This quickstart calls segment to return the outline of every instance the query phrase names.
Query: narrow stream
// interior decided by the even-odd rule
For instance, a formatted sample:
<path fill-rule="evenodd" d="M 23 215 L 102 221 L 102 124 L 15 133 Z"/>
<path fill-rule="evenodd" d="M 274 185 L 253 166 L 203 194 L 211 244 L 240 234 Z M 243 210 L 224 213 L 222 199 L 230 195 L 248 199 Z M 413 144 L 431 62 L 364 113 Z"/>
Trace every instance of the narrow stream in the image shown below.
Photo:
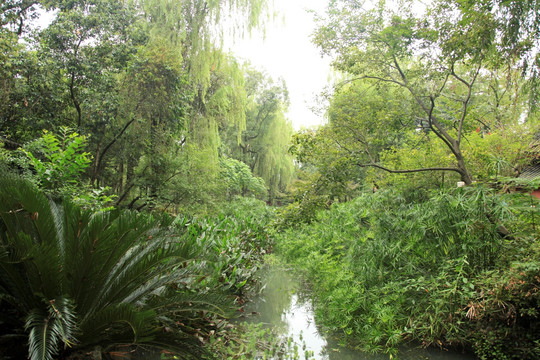
<path fill-rule="evenodd" d="M 266 285 L 260 297 L 256 299 L 246 307 L 246 313 L 255 312 L 259 315 L 251 317 L 248 321 L 257 323 L 261 322 L 266 326 L 271 327 L 278 331 L 280 335 L 292 338 L 301 350 L 300 354 L 311 353 L 309 359 L 320 360 L 387 360 L 389 355 L 373 355 L 347 349 L 339 345 L 335 339 L 327 338 L 320 333 L 315 322 L 311 301 L 308 297 L 303 296 L 297 291 L 300 287 L 297 279 L 293 279 L 288 271 L 275 267 L 270 267 L 265 275 L 265 281 Z M 413 360 L 475 360 L 474 356 L 434 349 L 427 349 L 406 348 L 399 355 L 399 359 Z"/>

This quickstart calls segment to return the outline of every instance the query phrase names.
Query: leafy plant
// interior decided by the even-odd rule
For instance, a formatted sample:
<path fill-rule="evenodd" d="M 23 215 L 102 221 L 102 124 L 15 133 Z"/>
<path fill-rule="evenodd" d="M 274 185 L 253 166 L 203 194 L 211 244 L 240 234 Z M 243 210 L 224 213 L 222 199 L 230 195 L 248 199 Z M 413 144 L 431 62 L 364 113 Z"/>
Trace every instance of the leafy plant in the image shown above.
<path fill-rule="evenodd" d="M 0 298 L 3 328 L 1 335 L 3 341 L 27 339 L 29 358 L 42 360 L 51 359 L 58 354 L 62 356 L 81 350 L 90 350 L 98 346 L 107 352 L 119 345 L 147 345 L 172 351 L 185 358 L 204 352 L 201 341 L 207 329 L 212 328 L 211 314 L 226 315 L 231 304 L 221 293 L 211 289 L 196 292 L 182 284 L 194 283 L 195 268 L 188 265 L 198 256 L 197 237 L 179 227 L 173 227 L 171 218 L 164 216 L 156 218 L 125 211 L 92 212 L 78 208 L 67 199 L 58 204 L 47 197 L 30 183 L 16 178 L 2 178 L 0 182 Z"/>
<path fill-rule="evenodd" d="M 44 188 L 50 190 L 54 190 L 62 187 L 68 184 L 74 184 L 78 182 L 80 176 L 90 164 L 91 160 L 90 153 L 84 151 L 87 143 L 87 137 L 71 131 L 69 128 L 62 127 L 60 131 L 60 138 L 45 129 L 43 136 L 32 146 L 39 155 L 35 155 L 30 151 L 22 149 L 23 151 L 30 160 L 30 163 L 35 171 L 38 183 Z M 44 158 L 40 159 L 40 155 Z"/>
<path fill-rule="evenodd" d="M 333 205 L 329 211 L 320 211 L 312 224 L 302 224 L 276 234 L 276 252 L 300 269 L 313 288 L 317 318 L 321 324 L 351 344 L 370 352 L 385 352 L 394 354 L 401 343 L 413 340 L 425 345 L 470 347 L 486 358 L 526 358 L 538 351 L 538 345 L 533 339 L 537 331 L 537 296 L 538 241 L 530 211 L 521 204 L 524 195 L 500 195 L 487 188 L 480 186 L 462 189 L 435 191 L 423 197 L 413 197 L 397 191 L 379 191 L 363 195 L 348 203 Z M 509 343 L 519 342 L 520 348 L 515 350 Z M 515 339 L 507 342 L 505 333 Z M 503 224 L 510 233 L 501 232 Z"/>
<path fill-rule="evenodd" d="M 231 158 L 221 158 L 220 161 L 221 171 L 221 175 L 227 186 L 227 191 L 229 195 L 229 198 L 236 195 L 248 196 L 248 195 L 260 198 L 264 198 L 266 194 L 266 187 L 263 179 L 253 175 L 248 165 L 238 160 Z"/>
<path fill-rule="evenodd" d="M 306 350 L 301 350 L 299 344 L 295 343 L 292 337 L 285 337 L 276 333 L 273 329 L 266 328 L 261 324 L 256 324 L 244 322 L 233 327 L 226 337 L 214 339 L 209 345 L 213 351 L 225 359 L 234 360 L 268 359 L 285 360 L 309 360 L 314 359 L 314 355 L 312 351 Z"/>
<path fill-rule="evenodd" d="M 258 272 L 262 258 L 272 246 L 274 240 L 268 236 L 266 227 L 267 219 L 244 215 L 243 217 L 221 216 L 214 218 L 197 219 L 183 218 L 176 219 L 185 225 L 186 231 L 196 238 L 204 256 L 195 264 L 203 270 L 198 285 L 204 288 L 220 288 L 239 297 L 250 293 L 253 287 L 258 286 Z"/>

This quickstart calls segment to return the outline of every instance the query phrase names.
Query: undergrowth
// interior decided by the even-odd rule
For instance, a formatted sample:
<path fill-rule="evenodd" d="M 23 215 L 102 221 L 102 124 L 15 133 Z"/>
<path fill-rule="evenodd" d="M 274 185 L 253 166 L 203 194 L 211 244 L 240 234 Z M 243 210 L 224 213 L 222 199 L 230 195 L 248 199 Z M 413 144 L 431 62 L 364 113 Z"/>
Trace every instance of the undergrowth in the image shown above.
<path fill-rule="evenodd" d="M 315 222 L 276 234 L 276 252 L 303 272 L 313 288 L 317 319 L 330 331 L 346 339 L 349 344 L 369 352 L 396 354 L 399 345 L 409 341 L 419 342 L 425 346 L 434 346 L 472 349 L 481 359 L 540 359 L 540 331 L 538 310 L 540 306 L 540 254 L 535 219 L 538 215 L 538 207 L 522 206 L 531 200 L 525 195 L 499 195 L 488 189 L 478 188 L 434 192 L 427 200 L 412 201 L 390 191 L 381 191 L 363 195 L 349 203 L 335 205 L 328 211 L 320 212 Z"/>

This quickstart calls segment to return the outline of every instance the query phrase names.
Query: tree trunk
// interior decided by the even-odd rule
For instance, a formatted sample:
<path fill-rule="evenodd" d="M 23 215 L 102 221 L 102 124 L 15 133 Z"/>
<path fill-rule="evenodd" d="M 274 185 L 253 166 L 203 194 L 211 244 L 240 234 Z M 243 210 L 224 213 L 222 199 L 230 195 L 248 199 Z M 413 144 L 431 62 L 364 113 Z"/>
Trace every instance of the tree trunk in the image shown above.
<path fill-rule="evenodd" d="M 124 163 L 123 159 L 121 159 L 118 170 L 120 177 L 119 175 L 118 188 L 118 194 L 124 193 L 123 192 L 124 182 Z"/>
<path fill-rule="evenodd" d="M 100 157 L 101 147 L 102 143 L 100 141 L 97 146 L 93 167 L 91 179 L 91 183 L 94 184 L 96 183 L 98 177 L 100 161 Z"/>
<path fill-rule="evenodd" d="M 467 169 L 465 162 L 461 153 L 460 149 L 457 149 L 455 157 L 456 157 L 458 165 L 459 172 L 461 176 L 461 181 L 463 181 L 467 186 L 471 185 L 473 181 L 470 173 Z"/>

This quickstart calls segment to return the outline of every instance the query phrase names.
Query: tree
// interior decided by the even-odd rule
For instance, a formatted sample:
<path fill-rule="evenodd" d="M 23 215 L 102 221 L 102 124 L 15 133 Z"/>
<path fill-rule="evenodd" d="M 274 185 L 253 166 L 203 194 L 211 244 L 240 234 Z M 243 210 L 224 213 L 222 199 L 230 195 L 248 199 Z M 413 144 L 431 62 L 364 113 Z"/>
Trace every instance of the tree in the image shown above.
<path fill-rule="evenodd" d="M 289 100 L 285 83 L 281 81 L 276 83 L 266 75 L 248 67 L 245 72 L 245 85 L 247 98 L 245 110 L 245 128 L 238 132 L 238 126 L 229 127 L 224 129 L 224 141 L 227 145 L 228 150 L 226 154 L 247 164 L 255 176 L 263 178 L 268 188 L 268 198 L 270 202 L 274 202 L 280 192 L 284 192 L 291 181 L 294 170 L 292 158 L 288 152 L 289 143 L 292 132 L 292 127 L 285 114 L 287 110 Z"/>
<path fill-rule="evenodd" d="M 44 129 L 52 133 L 64 126 L 70 127 L 88 139 L 88 151 L 94 160 L 85 174 L 96 188 L 109 186 L 118 195 L 117 205 L 140 208 L 196 199 L 219 197 L 219 149 L 221 142 L 219 129 L 230 126 L 239 134 L 245 129 L 246 99 L 243 68 L 231 57 L 219 50 L 221 34 L 216 28 L 244 31 L 260 25 L 266 10 L 266 2 L 262 0 L 183 1 L 177 0 L 164 1 L 56 0 L 27 1 L 13 0 L 2 4 L 0 36 L 0 60 L 5 64 L 0 71 L 0 138 L 6 149 L 13 150 L 41 136 Z M 38 8 L 51 10 L 52 23 L 43 30 L 31 31 L 29 26 L 39 14 Z M 204 176 L 208 181 L 196 191 L 192 186 L 197 176 Z M 223 21 L 234 16 L 236 21 Z"/>
<path fill-rule="evenodd" d="M 407 115 L 402 116 L 408 121 L 404 125 L 411 131 L 428 133 L 447 148 L 453 159 L 453 164 L 404 169 L 387 167 L 373 154 L 365 161 L 359 160 L 358 165 L 362 167 L 373 167 L 392 173 L 406 173 L 440 171 L 457 173 L 465 184 L 472 184 L 473 177 L 463 153 L 463 144 L 468 133 L 479 126 L 483 126 L 479 117 L 474 115 L 483 96 L 481 84 L 490 81 L 489 69 L 497 69 L 490 60 L 496 49 L 493 45 L 483 44 L 477 47 L 478 39 L 493 38 L 496 28 L 485 25 L 491 15 L 486 12 L 478 13 L 474 21 L 456 24 L 452 12 L 428 12 L 420 18 L 410 10 L 410 2 L 400 2 L 399 10 L 395 11 L 385 8 L 383 1 L 375 9 L 365 10 L 358 1 L 334 1 L 329 7 L 327 19 L 319 19 L 320 26 L 313 37 L 324 53 L 335 55 L 334 67 L 350 76 L 347 82 L 364 82 L 367 86 L 384 87 L 415 105 L 405 114 L 415 114 L 412 119 Z M 379 126 L 391 126 L 386 117 L 378 114 Z"/>
<path fill-rule="evenodd" d="M 245 196 L 264 197 L 267 191 L 263 179 L 258 177 L 254 177 L 249 167 L 244 163 L 235 159 L 229 158 L 223 158 L 219 160 L 222 170 L 221 178 L 226 182 L 229 199 L 231 199 L 235 196 Z"/>
<path fill-rule="evenodd" d="M 27 19 L 35 16 L 36 6 L 41 1 L 37 0 L 5 0 L 0 6 L 0 27 L 9 26 L 17 35 L 21 35 L 25 29 L 25 23 Z"/>
<path fill-rule="evenodd" d="M 495 67 L 508 67 L 519 69 L 526 80 L 530 91 L 529 104 L 531 110 L 537 109 L 538 101 L 538 74 L 539 70 L 538 55 L 538 47 L 540 43 L 540 20 L 539 11 L 540 5 L 537 0 L 528 0 L 524 1 L 516 0 L 489 0 L 471 1 L 443 0 L 434 6 L 433 13 L 440 13 L 453 14 L 451 23 L 445 20 L 437 24 L 447 35 L 447 39 L 452 39 L 451 42 L 459 42 L 459 32 L 453 24 L 458 24 L 460 28 L 464 28 L 472 34 L 483 35 L 474 41 L 467 43 L 468 47 L 473 47 L 477 50 L 495 48 L 488 61 Z"/>

